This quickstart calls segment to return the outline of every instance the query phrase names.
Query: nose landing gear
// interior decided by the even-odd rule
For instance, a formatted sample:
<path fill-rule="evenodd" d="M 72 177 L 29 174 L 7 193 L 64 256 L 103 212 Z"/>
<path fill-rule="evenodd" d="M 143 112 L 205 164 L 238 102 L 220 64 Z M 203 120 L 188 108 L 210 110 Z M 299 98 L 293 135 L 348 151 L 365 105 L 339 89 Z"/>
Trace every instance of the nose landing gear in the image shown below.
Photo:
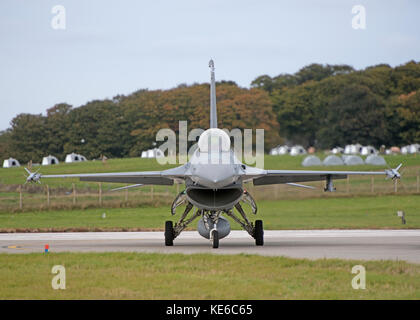
<path fill-rule="evenodd" d="M 217 248 L 219 247 L 219 235 L 217 230 L 215 229 L 214 228 L 211 232 L 211 235 L 212 247 L 216 249 Z"/>

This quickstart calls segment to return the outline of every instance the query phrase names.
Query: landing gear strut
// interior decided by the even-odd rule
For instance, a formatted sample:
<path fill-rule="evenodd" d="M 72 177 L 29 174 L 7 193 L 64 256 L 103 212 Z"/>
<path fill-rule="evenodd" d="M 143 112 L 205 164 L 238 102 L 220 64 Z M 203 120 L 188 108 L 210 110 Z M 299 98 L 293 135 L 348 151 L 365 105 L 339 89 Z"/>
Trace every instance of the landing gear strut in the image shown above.
<path fill-rule="evenodd" d="M 212 247 L 214 248 L 218 248 L 219 246 L 219 239 L 220 237 L 219 232 L 217 229 L 217 227 L 221 211 L 212 211 L 208 212 L 203 210 L 202 214 L 205 227 L 206 227 L 208 231 L 210 228 L 209 219 L 211 223 L 213 229 L 210 230 L 210 240 L 212 243 Z"/>
<path fill-rule="evenodd" d="M 176 198 L 172 204 L 171 209 L 172 216 L 176 213 L 176 208 L 183 204 L 187 204 L 178 222 L 176 222 L 174 226 L 172 221 L 166 221 L 165 226 L 165 246 L 173 246 L 173 241 L 186 227 L 198 217 L 203 216 L 199 223 L 204 223 L 204 226 L 207 231 L 202 231 L 199 227 L 199 231 L 202 236 L 210 239 L 213 248 L 218 248 L 220 237 L 222 238 L 228 234 L 230 230 L 229 224 L 226 220 L 228 230 L 226 231 L 226 226 L 219 230 L 217 228 L 219 219 L 227 220 L 221 215 L 223 213 L 230 217 L 254 238 L 257 246 L 262 246 L 264 243 L 264 233 L 262 220 L 256 220 L 254 225 L 248 218 L 240 203 L 237 203 L 231 210 L 220 210 L 210 211 L 203 209 L 195 209 L 187 220 L 187 216 L 194 207 L 194 205 L 188 201 L 185 191 L 182 191 Z M 244 190 L 244 191 L 241 201 L 250 205 L 253 214 L 257 213 L 257 207 L 254 200 L 248 192 Z M 240 217 L 234 213 L 234 208 L 240 213 Z"/>
<path fill-rule="evenodd" d="M 225 213 L 229 216 L 254 238 L 257 246 L 262 246 L 264 243 L 264 237 L 263 224 L 262 220 L 257 220 L 255 221 L 255 225 L 251 222 L 250 222 L 245 213 L 240 203 L 236 203 L 235 207 L 240 214 L 242 218 L 241 220 L 239 217 L 232 211 L 234 210 L 225 211 Z"/>
<path fill-rule="evenodd" d="M 173 246 L 173 240 L 192 222 L 201 215 L 202 211 L 200 210 L 195 211 L 191 217 L 186 220 L 188 213 L 193 209 L 193 205 L 186 199 L 185 192 L 181 192 L 174 201 L 172 205 L 171 210 L 172 215 L 175 215 L 175 208 L 183 204 L 183 203 L 187 203 L 186 207 L 181 217 L 178 222 L 176 222 L 174 227 L 172 221 L 166 221 L 165 226 L 165 246 Z"/>

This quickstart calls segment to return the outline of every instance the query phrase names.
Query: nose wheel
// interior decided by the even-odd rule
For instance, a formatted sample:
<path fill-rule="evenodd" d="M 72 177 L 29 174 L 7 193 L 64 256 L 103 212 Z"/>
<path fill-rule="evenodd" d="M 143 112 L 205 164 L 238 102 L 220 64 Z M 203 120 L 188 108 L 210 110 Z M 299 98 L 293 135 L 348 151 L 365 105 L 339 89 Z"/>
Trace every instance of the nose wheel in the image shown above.
<path fill-rule="evenodd" d="M 214 248 L 218 248 L 219 246 L 219 235 L 217 230 L 213 230 L 212 233 L 212 247 Z"/>

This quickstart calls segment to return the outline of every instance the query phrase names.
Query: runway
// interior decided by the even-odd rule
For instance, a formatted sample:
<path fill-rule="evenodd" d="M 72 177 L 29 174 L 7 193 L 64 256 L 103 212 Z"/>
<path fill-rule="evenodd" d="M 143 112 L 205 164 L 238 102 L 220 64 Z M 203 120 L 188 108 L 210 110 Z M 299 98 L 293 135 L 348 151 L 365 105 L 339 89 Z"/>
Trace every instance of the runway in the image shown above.
<path fill-rule="evenodd" d="M 364 260 L 403 260 L 414 263 L 420 263 L 420 230 L 278 230 L 265 230 L 265 242 L 263 247 L 257 247 L 254 240 L 244 231 L 232 231 L 228 237 L 220 240 L 220 248 L 212 249 L 209 241 L 203 238 L 195 231 L 183 232 L 174 242 L 174 247 L 165 247 L 163 232 L 99 232 L 77 233 L 20 233 L 0 234 L 0 253 L 18 253 L 43 252 L 45 243 L 49 245 L 50 252 L 100 252 L 115 251 L 138 252 L 179 253 L 189 254 L 198 253 L 237 254 L 241 253 L 316 259 L 321 258 L 334 258 Z"/>

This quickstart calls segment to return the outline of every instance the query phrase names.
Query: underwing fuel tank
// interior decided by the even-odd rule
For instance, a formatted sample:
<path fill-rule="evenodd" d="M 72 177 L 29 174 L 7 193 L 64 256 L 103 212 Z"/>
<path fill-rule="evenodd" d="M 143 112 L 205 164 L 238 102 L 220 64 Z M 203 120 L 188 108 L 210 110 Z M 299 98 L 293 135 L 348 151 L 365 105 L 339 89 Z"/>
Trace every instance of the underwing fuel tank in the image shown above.
<path fill-rule="evenodd" d="M 221 216 L 220 216 L 217 223 L 217 232 L 218 230 L 219 239 L 226 237 L 230 232 L 230 225 L 229 221 L 225 218 Z M 210 239 L 210 232 L 214 227 L 214 225 L 210 218 L 207 221 L 209 228 L 207 228 L 203 219 L 204 218 L 201 218 L 198 223 L 197 229 L 200 235 L 206 239 Z"/>

